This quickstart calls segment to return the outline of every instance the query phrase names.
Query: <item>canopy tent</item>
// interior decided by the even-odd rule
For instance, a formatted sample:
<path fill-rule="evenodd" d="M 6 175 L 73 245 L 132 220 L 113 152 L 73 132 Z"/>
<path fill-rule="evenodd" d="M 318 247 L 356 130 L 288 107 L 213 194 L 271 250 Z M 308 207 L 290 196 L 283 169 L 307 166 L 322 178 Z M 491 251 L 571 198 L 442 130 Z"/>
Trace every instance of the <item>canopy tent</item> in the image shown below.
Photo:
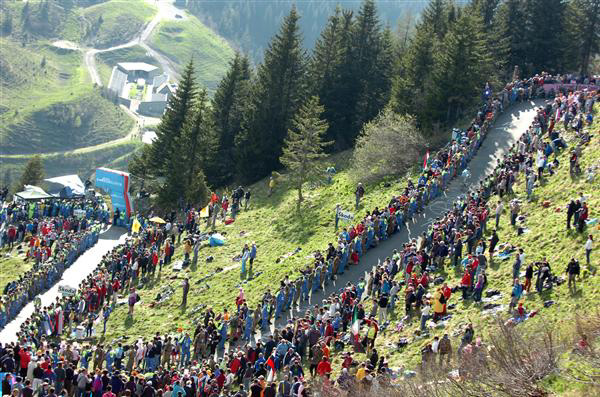
<path fill-rule="evenodd" d="M 47 193 L 41 188 L 36 186 L 30 185 L 25 185 L 25 190 L 21 192 L 16 193 L 15 196 L 20 199 L 25 200 L 38 200 L 50 198 L 53 198 L 53 196 Z"/>
<path fill-rule="evenodd" d="M 55 189 L 60 197 L 70 197 L 74 195 L 78 195 L 80 196 L 85 194 L 85 186 L 77 174 L 72 175 L 67 175 L 51 178 L 45 179 L 45 181 L 61 186 L 61 189 Z M 54 189 L 50 189 L 51 191 Z"/>

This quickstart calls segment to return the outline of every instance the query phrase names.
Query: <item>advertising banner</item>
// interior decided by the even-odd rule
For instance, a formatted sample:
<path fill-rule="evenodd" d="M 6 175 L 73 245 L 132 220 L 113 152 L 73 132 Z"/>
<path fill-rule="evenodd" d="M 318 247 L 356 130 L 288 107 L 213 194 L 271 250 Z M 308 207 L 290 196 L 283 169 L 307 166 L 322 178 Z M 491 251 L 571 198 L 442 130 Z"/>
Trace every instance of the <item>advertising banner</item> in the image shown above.
<path fill-rule="evenodd" d="M 62 285 L 58 287 L 58 292 L 64 296 L 73 296 L 75 295 L 77 291 L 76 288 L 75 288 L 68 286 L 66 286 Z"/>
<path fill-rule="evenodd" d="M 118 208 L 122 213 L 124 212 L 128 218 L 131 216 L 132 208 L 131 202 L 128 191 L 129 191 L 129 174 L 125 172 L 104 168 L 98 168 L 96 171 L 95 183 L 97 187 L 102 189 L 110 195 L 114 211 Z"/>

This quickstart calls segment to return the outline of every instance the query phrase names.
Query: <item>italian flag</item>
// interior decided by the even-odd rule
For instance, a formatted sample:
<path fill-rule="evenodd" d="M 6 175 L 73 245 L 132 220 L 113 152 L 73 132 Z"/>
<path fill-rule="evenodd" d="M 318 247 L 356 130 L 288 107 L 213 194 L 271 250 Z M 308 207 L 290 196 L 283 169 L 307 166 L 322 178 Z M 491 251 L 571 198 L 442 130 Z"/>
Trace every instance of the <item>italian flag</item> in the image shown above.
<path fill-rule="evenodd" d="M 356 341 L 358 341 L 359 337 L 360 329 L 360 321 L 358 318 L 358 309 L 356 306 L 354 309 L 351 329 L 352 333 L 354 336 Z"/>

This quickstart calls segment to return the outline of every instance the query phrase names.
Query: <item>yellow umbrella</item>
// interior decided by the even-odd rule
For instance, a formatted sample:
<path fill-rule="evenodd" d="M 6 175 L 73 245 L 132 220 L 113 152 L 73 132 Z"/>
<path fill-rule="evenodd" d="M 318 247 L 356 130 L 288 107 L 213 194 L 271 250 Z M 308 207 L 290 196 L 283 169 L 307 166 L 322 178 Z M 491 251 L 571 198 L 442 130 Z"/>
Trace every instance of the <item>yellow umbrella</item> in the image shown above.
<path fill-rule="evenodd" d="M 161 218 L 157 216 L 154 217 L 148 220 L 151 222 L 164 224 L 167 222 Z"/>

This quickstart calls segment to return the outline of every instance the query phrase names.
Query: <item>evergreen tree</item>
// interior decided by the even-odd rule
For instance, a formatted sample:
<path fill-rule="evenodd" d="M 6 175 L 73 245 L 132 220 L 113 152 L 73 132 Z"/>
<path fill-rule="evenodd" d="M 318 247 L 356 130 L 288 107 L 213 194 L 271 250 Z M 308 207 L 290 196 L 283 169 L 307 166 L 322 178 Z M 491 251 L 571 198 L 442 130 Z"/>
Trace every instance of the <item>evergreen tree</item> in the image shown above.
<path fill-rule="evenodd" d="M 342 14 L 342 24 L 339 35 L 339 40 L 340 60 L 334 70 L 333 75 L 337 80 L 331 81 L 330 92 L 323 92 L 325 100 L 326 115 L 331 131 L 328 136 L 335 139 L 336 149 L 344 149 L 352 146 L 353 132 L 356 128 L 354 125 L 355 111 L 357 102 L 359 83 L 357 79 L 353 43 L 353 33 L 354 19 L 352 11 L 344 11 Z"/>
<path fill-rule="evenodd" d="M 505 0 L 499 7 L 495 17 L 492 35 L 496 44 L 495 53 L 496 59 L 506 59 L 506 66 L 504 70 L 504 77 L 509 79 L 512 74 L 514 67 L 518 66 L 521 71 L 525 69 L 528 50 L 525 35 L 526 35 L 525 26 L 526 20 L 524 4 L 521 0 Z"/>
<path fill-rule="evenodd" d="M 40 155 L 35 155 L 26 163 L 25 168 L 23 172 L 19 181 L 19 185 L 18 189 L 23 189 L 25 185 L 39 185 L 43 181 L 45 172 L 44 171 L 44 167 Z"/>
<path fill-rule="evenodd" d="M 435 36 L 432 31 L 430 26 L 423 24 L 419 24 L 416 29 L 415 35 L 399 63 L 397 75 L 394 78 L 391 99 L 391 105 L 394 110 L 401 114 L 417 114 L 418 109 L 423 109 L 424 105 L 424 84 L 429 78 L 433 64 L 433 52 L 436 45 Z"/>
<path fill-rule="evenodd" d="M 373 119 L 387 103 L 389 98 L 391 70 L 393 63 L 393 45 L 390 32 L 388 32 L 385 43 L 382 39 L 382 34 L 375 4 L 373 0 L 364 0 L 359 11 L 354 25 L 353 40 L 354 45 L 353 58 L 355 62 L 355 72 L 358 84 L 357 105 L 355 112 L 356 118 L 353 131 L 352 142 L 358 134 L 363 123 Z"/>
<path fill-rule="evenodd" d="M 338 132 L 335 127 L 337 126 L 335 121 L 339 94 L 338 91 L 340 84 L 340 75 L 339 73 L 342 60 L 343 50 L 342 35 L 344 27 L 345 16 L 343 15 L 340 7 L 338 6 L 325 27 L 315 45 L 315 49 L 310 61 L 309 70 L 311 87 L 310 91 L 315 95 L 319 97 L 325 109 L 324 116 L 330 123 L 327 132 L 327 139 L 337 141 L 337 136 Z M 338 149 L 344 147 L 338 145 Z"/>
<path fill-rule="evenodd" d="M 242 155 L 238 163 L 240 174 L 245 181 L 259 179 L 280 166 L 279 159 L 287 129 L 291 128 L 291 120 L 304 99 L 306 91 L 306 73 L 307 63 L 306 54 L 301 45 L 302 41 L 298 24 L 299 16 L 294 6 L 285 18 L 281 28 L 274 38 L 265 52 L 264 61 L 259 67 L 255 87 L 252 93 L 252 100 L 248 108 L 249 121 L 246 125 L 246 129 L 237 141 L 239 150 Z"/>
<path fill-rule="evenodd" d="M 566 30 L 569 32 L 574 32 L 576 36 L 568 45 L 575 46 L 579 45 L 578 62 L 579 70 L 582 75 L 587 75 L 589 66 L 591 61 L 600 51 L 600 0 L 573 0 L 570 5 L 575 12 L 572 14 L 575 18 L 573 22 Z"/>
<path fill-rule="evenodd" d="M 201 89 L 196 98 L 194 107 L 187 117 L 180 137 L 177 142 L 179 155 L 178 160 L 183 163 L 184 167 L 180 169 L 178 175 L 184 180 L 186 187 L 186 191 L 189 191 L 194 179 L 198 175 L 201 170 L 207 169 L 209 165 L 213 160 L 214 148 L 216 144 L 212 119 L 208 105 L 208 95 L 205 89 Z"/>
<path fill-rule="evenodd" d="M 151 161 L 146 166 L 150 168 L 151 174 L 158 176 L 165 176 L 166 169 L 164 168 L 170 159 L 179 155 L 176 151 L 177 147 L 174 143 L 179 137 L 183 128 L 184 122 L 194 103 L 196 95 L 196 82 L 195 82 L 193 61 L 190 60 L 183 72 L 176 91 L 169 99 L 166 111 L 161 120 L 156 132 L 157 137 L 152 144 L 152 155 L 147 159 Z"/>
<path fill-rule="evenodd" d="M 421 20 L 419 26 L 420 28 L 427 27 L 437 38 L 439 40 L 443 39 L 448 29 L 448 11 L 449 7 L 446 0 L 431 0 L 426 8 L 423 10 Z"/>
<path fill-rule="evenodd" d="M 484 26 L 485 32 L 490 32 L 493 27 L 493 23 L 496 12 L 500 2 L 500 0 L 472 0 L 471 7 L 481 16 Z"/>
<path fill-rule="evenodd" d="M 526 41 L 526 59 L 527 61 L 523 70 L 527 76 L 543 70 L 554 73 L 558 73 L 563 72 L 562 67 L 565 61 L 571 61 L 563 59 L 563 55 L 567 44 L 564 39 L 566 35 L 564 31 L 565 27 L 566 5 L 565 0 L 525 0 L 525 34 L 521 39 Z"/>
<path fill-rule="evenodd" d="M 463 12 L 458 20 L 451 28 L 445 37 L 443 42 L 436 53 L 430 81 L 427 90 L 426 121 L 430 123 L 436 121 L 450 123 L 460 117 L 462 111 L 466 109 L 480 93 L 493 70 L 492 65 L 492 59 L 484 36 L 482 20 L 480 16 L 475 13 Z"/>
<path fill-rule="evenodd" d="M 218 85 L 212 101 L 212 115 L 215 131 L 218 138 L 217 149 L 218 167 L 206 171 L 209 183 L 214 186 L 222 186 L 233 181 L 235 172 L 235 139 L 241 130 L 243 113 L 248 101 L 248 93 L 251 76 L 250 64 L 247 57 L 236 53 L 226 74 Z"/>
<path fill-rule="evenodd" d="M 303 184 L 307 182 L 316 180 L 323 175 L 323 168 L 319 161 L 326 157 L 324 149 L 329 143 L 323 141 L 323 136 L 328 127 L 327 122 L 320 118 L 325 109 L 319 103 L 318 97 L 313 96 L 301 107 L 295 116 L 292 123 L 292 128 L 289 129 L 282 155 L 280 159 L 281 163 L 287 168 L 292 185 L 298 191 L 298 208 L 303 200 L 302 189 Z"/>

